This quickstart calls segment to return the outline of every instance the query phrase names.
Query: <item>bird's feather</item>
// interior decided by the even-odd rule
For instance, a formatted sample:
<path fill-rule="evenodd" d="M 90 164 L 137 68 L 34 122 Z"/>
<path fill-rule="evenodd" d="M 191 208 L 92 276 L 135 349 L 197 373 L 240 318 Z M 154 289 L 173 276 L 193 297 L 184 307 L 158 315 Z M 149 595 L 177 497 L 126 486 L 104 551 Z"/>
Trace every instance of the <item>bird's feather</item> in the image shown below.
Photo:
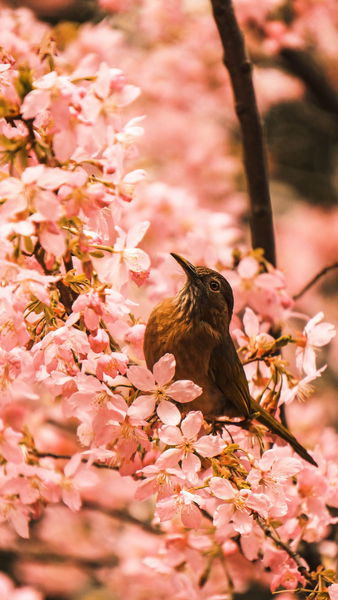
<path fill-rule="evenodd" d="M 251 399 L 245 374 L 242 365 L 239 360 L 235 347 L 229 335 L 222 338 L 222 341 L 214 349 L 211 355 L 209 367 L 209 374 L 217 386 L 224 393 L 225 410 L 230 403 L 238 412 L 238 416 L 242 416 L 245 418 L 250 417 L 251 411 Z"/>

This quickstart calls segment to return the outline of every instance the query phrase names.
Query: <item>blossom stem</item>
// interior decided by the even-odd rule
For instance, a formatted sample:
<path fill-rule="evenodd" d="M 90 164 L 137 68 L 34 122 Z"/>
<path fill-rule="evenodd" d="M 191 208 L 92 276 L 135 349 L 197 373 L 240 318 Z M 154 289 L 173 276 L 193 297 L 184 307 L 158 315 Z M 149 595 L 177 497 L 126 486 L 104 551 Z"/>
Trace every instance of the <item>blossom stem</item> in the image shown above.
<path fill-rule="evenodd" d="M 338 262 L 336 262 L 331 265 L 325 267 L 318 272 L 300 291 L 294 295 L 293 296 L 293 300 L 297 300 L 302 296 L 323 276 L 330 271 L 334 269 L 338 268 Z"/>
<path fill-rule="evenodd" d="M 51 452 L 41 452 L 34 449 L 29 449 L 30 453 L 39 458 L 45 458 L 49 457 L 58 460 L 69 460 L 73 457 L 70 455 L 58 454 Z M 91 464 L 97 468 L 115 470 L 119 470 L 119 467 L 95 461 Z M 90 459 L 82 458 L 81 463 L 88 463 Z"/>
<path fill-rule="evenodd" d="M 270 538 L 273 542 L 277 548 L 285 551 L 288 555 L 295 563 L 299 572 L 307 581 L 313 585 L 313 581 L 310 574 L 308 569 L 305 567 L 299 554 L 290 548 L 289 545 L 282 541 L 276 533 L 271 529 L 267 525 L 261 517 L 257 514 L 255 514 L 254 517 L 257 523 L 264 533 L 266 537 Z"/>

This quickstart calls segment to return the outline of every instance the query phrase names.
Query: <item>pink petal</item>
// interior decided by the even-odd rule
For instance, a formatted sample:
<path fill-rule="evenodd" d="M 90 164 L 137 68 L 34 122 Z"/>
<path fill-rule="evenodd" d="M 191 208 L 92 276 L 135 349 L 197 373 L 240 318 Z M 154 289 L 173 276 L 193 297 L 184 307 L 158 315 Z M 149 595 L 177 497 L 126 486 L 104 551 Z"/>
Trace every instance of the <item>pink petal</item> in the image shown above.
<path fill-rule="evenodd" d="M 28 517 L 24 514 L 22 510 L 16 509 L 11 511 L 10 515 L 10 519 L 18 535 L 22 537 L 27 539 L 29 538 Z"/>
<path fill-rule="evenodd" d="M 73 511 L 78 511 L 81 507 L 82 503 L 81 501 L 81 497 L 77 489 L 71 488 L 73 489 L 63 489 L 62 492 L 62 499 L 65 504 Z"/>
<path fill-rule="evenodd" d="M 237 532 L 243 535 L 248 534 L 252 531 L 253 525 L 253 517 L 247 513 L 242 511 L 238 511 L 236 510 L 233 515 L 232 519 L 234 528 Z"/>
<path fill-rule="evenodd" d="M 270 503 L 267 497 L 263 494 L 258 494 L 250 493 L 246 500 L 246 505 L 253 510 L 257 511 L 260 515 L 267 519 L 268 516 L 268 510 L 270 506 Z"/>
<path fill-rule="evenodd" d="M 39 234 L 39 240 L 42 246 L 47 252 L 52 254 L 57 257 L 62 256 L 66 250 L 66 246 L 65 239 L 62 233 L 56 233 L 56 234 L 49 232 L 47 228 L 43 228 Z"/>
<path fill-rule="evenodd" d="M 150 221 L 144 221 L 138 223 L 130 228 L 127 234 L 126 243 L 127 248 L 133 248 L 137 246 L 143 238 L 147 231 L 150 225 Z M 124 178 L 124 182 L 132 183 L 136 183 L 136 181 L 132 180 L 132 175 L 137 173 L 141 170 L 139 170 L 128 173 Z"/>
<path fill-rule="evenodd" d="M 212 457 L 220 454 L 225 447 L 225 443 L 219 436 L 207 435 L 208 436 L 203 436 L 197 440 L 194 444 L 195 449 L 201 456 L 206 457 Z"/>
<path fill-rule="evenodd" d="M 328 592 L 330 599 L 331 600 L 338 600 L 338 584 L 332 584 L 332 585 L 328 587 Z"/>
<path fill-rule="evenodd" d="M 199 458 L 194 454 L 190 452 L 182 459 L 182 469 L 185 473 L 189 473 L 193 474 L 198 472 L 201 468 L 201 462 Z"/>
<path fill-rule="evenodd" d="M 171 425 L 173 426 L 178 425 L 181 419 L 181 414 L 177 407 L 171 402 L 167 400 L 162 400 L 157 408 L 157 414 L 161 420 L 165 425 Z"/>
<path fill-rule="evenodd" d="M 188 528 L 197 529 L 201 523 L 202 515 L 200 510 L 195 504 L 191 503 L 192 504 L 187 504 L 182 506 L 181 513 L 181 520 L 183 525 Z"/>
<path fill-rule="evenodd" d="M 64 473 L 67 478 L 72 477 L 75 473 L 81 464 L 82 459 L 82 455 L 79 451 L 78 453 L 74 454 L 70 460 L 67 463 L 64 468 Z"/>
<path fill-rule="evenodd" d="M 156 505 L 156 510 L 159 517 L 160 521 L 165 521 L 170 519 L 175 515 L 176 509 L 176 505 L 175 501 L 173 497 L 168 497 L 170 498 L 165 498 L 159 501 Z"/>
<path fill-rule="evenodd" d="M 136 398 L 128 409 L 127 414 L 131 417 L 135 417 L 141 419 L 146 419 L 151 416 L 154 411 L 156 402 L 156 398 L 152 395 L 147 396 L 142 395 Z"/>
<path fill-rule="evenodd" d="M 218 477 L 212 477 L 209 482 L 209 486 L 214 495 L 219 498 L 225 500 L 231 500 L 235 497 L 236 493 L 235 489 L 233 487 L 228 480 Z"/>
<path fill-rule="evenodd" d="M 328 344 L 331 340 L 336 334 L 335 328 L 333 324 L 328 323 L 324 322 L 317 325 L 314 329 L 309 336 L 309 342 L 318 347 L 324 346 L 324 345 Z"/>
<path fill-rule="evenodd" d="M 129 269 L 137 273 L 149 270 L 150 264 L 150 259 L 147 253 L 142 250 L 143 249 L 137 248 L 127 249 L 123 251 L 123 257 L 126 264 Z"/>
<path fill-rule="evenodd" d="M 138 486 L 135 495 L 135 499 L 137 500 L 142 501 L 148 498 L 156 492 L 157 487 L 157 483 L 155 479 L 151 478 L 152 479 L 147 479 L 138 483 Z"/>
<path fill-rule="evenodd" d="M 156 461 L 156 465 L 161 469 L 168 469 L 174 467 L 176 467 L 183 454 L 183 451 L 177 448 L 171 448 L 161 453 L 161 454 Z"/>
<path fill-rule="evenodd" d="M 160 440 L 166 444 L 171 445 L 176 445 L 181 443 L 185 440 L 184 439 L 180 431 L 177 427 L 169 425 L 164 425 L 159 431 L 159 436 Z"/>
<path fill-rule="evenodd" d="M 232 517 L 233 513 L 233 508 L 232 504 L 221 504 L 215 509 L 213 520 L 214 524 L 217 528 L 221 528 L 228 525 Z"/>
<path fill-rule="evenodd" d="M 200 431 L 203 421 L 203 416 L 201 411 L 191 411 L 187 415 L 182 422 L 181 427 L 184 436 L 188 439 L 194 439 Z"/>
<path fill-rule="evenodd" d="M 171 381 L 175 373 L 176 363 L 174 355 L 167 353 L 159 359 L 153 366 L 153 373 L 156 381 L 159 387 L 161 387 L 170 381 Z"/>
<path fill-rule="evenodd" d="M 262 540 L 256 535 L 254 531 L 252 531 L 248 534 L 244 535 L 243 534 L 240 540 L 240 544 L 244 555 L 248 560 L 252 561 L 257 559 L 259 555 L 259 552 L 262 546 Z"/>
<path fill-rule="evenodd" d="M 237 271 L 241 278 L 247 279 L 251 279 L 252 278 L 258 273 L 259 267 L 257 260 L 252 257 L 248 256 L 241 260 L 238 266 L 238 267 Z"/>
<path fill-rule="evenodd" d="M 193 400 L 202 394 L 202 388 L 189 380 L 180 380 L 176 381 L 167 388 L 167 392 L 168 396 L 181 403 L 185 403 L 189 402 Z"/>
<path fill-rule="evenodd" d="M 259 322 L 258 318 L 251 308 L 247 307 L 244 314 L 243 321 L 245 332 L 249 337 L 250 338 L 255 338 L 259 332 Z"/>
<path fill-rule="evenodd" d="M 156 389 L 156 385 L 154 376 L 149 370 L 144 367 L 138 366 L 131 366 L 127 372 L 127 376 L 130 382 L 138 389 L 145 391 L 152 391 Z"/>
<path fill-rule="evenodd" d="M 100 322 L 100 315 L 90 308 L 86 308 L 84 311 L 84 319 L 86 327 L 91 331 L 95 331 L 98 327 Z"/>

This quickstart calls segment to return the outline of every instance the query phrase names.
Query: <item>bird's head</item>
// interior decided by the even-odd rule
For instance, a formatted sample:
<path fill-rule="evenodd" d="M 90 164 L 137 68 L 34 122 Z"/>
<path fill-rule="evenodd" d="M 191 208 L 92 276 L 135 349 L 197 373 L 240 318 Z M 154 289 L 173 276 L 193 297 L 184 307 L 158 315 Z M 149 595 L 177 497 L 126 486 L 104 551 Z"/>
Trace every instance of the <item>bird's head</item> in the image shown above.
<path fill-rule="evenodd" d="M 197 319 L 208 322 L 215 325 L 220 321 L 225 322 L 228 327 L 232 315 L 234 303 L 232 288 L 226 279 L 218 272 L 209 268 L 201 266 L 194 266 L 187 260 L 181 256 L 174 253 L 170 253 L 179 264 L 187 275 L 187 280 L 185 285 L 180 291 L 177 296 L 177 300 L 180 309 L 187 319 Z"/>

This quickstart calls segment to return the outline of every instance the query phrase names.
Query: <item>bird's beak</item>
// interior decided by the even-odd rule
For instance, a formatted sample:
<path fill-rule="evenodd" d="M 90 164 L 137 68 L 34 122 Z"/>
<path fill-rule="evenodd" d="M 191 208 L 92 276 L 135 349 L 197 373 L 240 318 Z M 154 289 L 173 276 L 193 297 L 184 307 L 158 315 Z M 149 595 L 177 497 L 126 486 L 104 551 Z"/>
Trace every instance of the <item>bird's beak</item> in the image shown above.
<path fill-rule="evenodd" d="M 177 254 L 173 253 L 171 253 L 171 255 L 179 264 L 185 272 L 188 277 L 190 280 L 194 280 L 199 279 L 198 273 L 197 272 L 195 266 L 191 264 L 188 260 Z"/>

